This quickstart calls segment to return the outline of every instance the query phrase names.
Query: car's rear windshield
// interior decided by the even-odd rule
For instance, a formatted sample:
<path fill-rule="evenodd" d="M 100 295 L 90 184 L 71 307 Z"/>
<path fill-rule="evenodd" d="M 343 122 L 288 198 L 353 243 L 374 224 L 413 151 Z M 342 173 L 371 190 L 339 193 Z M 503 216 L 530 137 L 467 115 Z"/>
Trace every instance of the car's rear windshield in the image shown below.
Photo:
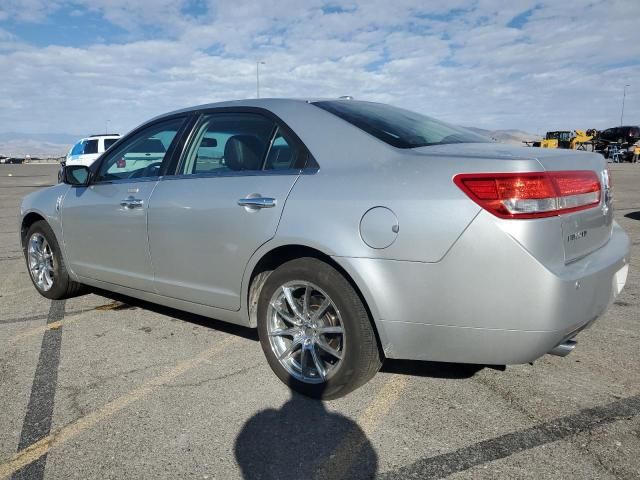
<path fill-rule="evenodd" d="M 403 109 L 384 104 L 370 102 L 346 100 L 338 101 L 318 101 L 313 104 L 339 117 L 375 137 L 397 148 L 414 148 L 426 146 L 457 143 L 487 143 L 492 141 L 488 138 L 474 133 L 463 128 L 450 125 L 427 116 Z"/>

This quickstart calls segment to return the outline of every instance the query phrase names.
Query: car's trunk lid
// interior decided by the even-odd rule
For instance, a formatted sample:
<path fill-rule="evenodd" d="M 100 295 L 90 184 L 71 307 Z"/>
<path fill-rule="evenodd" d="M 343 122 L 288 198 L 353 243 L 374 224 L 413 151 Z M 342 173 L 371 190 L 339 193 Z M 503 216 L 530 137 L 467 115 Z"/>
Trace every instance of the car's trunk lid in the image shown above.
<path fill-rule="evenodd" d="M 598 154 L 573 150 L 532 148 L 492 143 L 483 144 L 457 144 L 437 145 L 413 149 L 417 153 L 428 156 L 451 157 L 460 164 L 459 173 L 486 173 L 521 172 L 523 165 L 540 165 L 534 171 L 564 171 L 591 170 L 597 174 L 601 185 L 601 200 L 597 207 L 559 215 L 551 218 L 538 220 L 525 220 L 507 219 L 498 221 L 527 249 L 544 251 L 546 254 L 559 260 L 558 249 L 562 246 L 562 257 L 565 263 L 569 263 L 585 256 L 603 246 L 609 239 L 612 231 L 613 217 L 609 179 L 604 158 Z M 544 233 L 544 242 L 539 241 L 540 232 L 534 231 L 534 227 L 522 228 L 521 222 L 535 222 Z M 492 171 L 485 171 L 487 163 L 483 159 L 494 160 Z M 501 160 L 497 171 L 495 160 Z M 535 161 L 536 163 L 523 162 L 523 160 Z M 556 250 L 557 254 L 552 254 L 551 250 Z"/>

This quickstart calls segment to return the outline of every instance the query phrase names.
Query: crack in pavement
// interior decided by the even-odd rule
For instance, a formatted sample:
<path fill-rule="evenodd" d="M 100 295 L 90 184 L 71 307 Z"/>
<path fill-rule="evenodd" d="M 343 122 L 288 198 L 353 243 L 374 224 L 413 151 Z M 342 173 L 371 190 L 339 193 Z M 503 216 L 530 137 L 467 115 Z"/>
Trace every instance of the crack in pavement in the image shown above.
<path fill-rule="evenodd" d="M 22 317 L 18 317 L 6 319 L 0 319 L 0 325 L 4 324 L 8 324 L 19 323 L 38 320 L 42 320 L 48 318 L 48 314 L 39 314 L 30 316 Z M 86 309 L 76 310 L 65 313 L 65 318 L 71 317 L 94 310 L 94 308 L 88 308 Z"/>
<path fill-rule="evenodd" d="M 167 388 L 169 389 L 173 388 L 186 387 L 198 387 L 204 385 L 204 384 L 221 380 L 248 372 L 250 370 L 260 366 L 262 363 L 260 362 L 246 367 L 236 371 L 216 377 L 204 379 L 197 382 L 168 384 L 162 385 L 163 388 Z"/>
<path fill-rule="evenodd" d="M 632 418 L 640 414 L 640 395 L 636 395 L 609 404 L 582 410 L 577 413 L 542 423 L 532 427 L 476 443 L 451 452 L 418 460 L 411 464 L 383 474 L 378 477 L 385 480 L 402 479 L 442 478 L 460 472 L 540 446 L 550 443 L 621 420 Z"/>
<path fill-rule="evenodd" d="M 544 418 L 541 418 L 535 415 L 519 402 L 517 397 L 513 394 L 511 390 L 503 388 L 500 384 L 494 383 L 492 379 L 484 377 L 475 377 L 474 380 L 483 385 L 503 399 L 508 402 L 511 407 L 522 414 L 527 418 L 535 423 L 539 423 L 544 421 Z M 607 473 L 612 473 L 612 471 L 603 464 L 600 458 L 596 458 L 597 462 L 591 461 L 591 462 L 596 468 L 600 468 Z M 575 448 L 580 448 L 580 445 L 574 443 Z M 623 397 L 616 396 L 617 400 Z M 591 430 L 586 431 L 591 435 Z M 571 437 L 567 438 L 571 443 Z"/>
<path fill-rule="evenodd" d="M 132 369 L 122 372 L 115 373 L 111 375 L 93 375 L 94 381 L 81 385 L 60 385 L 58 389 L 60 393 L 65 392 L 67 398 L 72 405 L 72 408 L 81 414 L 80 417 L 88 415 L 92 410 L 86 410 L 80 406 L 79 397 L 88 391 L 104 385 L 110 381 L 119 378 L 126 378 L 132 374 L 144 372 L 154 368 L 166 367 L 172 364 L 167 362 L 159 362 L 147 366 Z"/>
<path fill-rule="evenodd" d="M 109 402 L 100 408 L 54 431 L 20 451 L 9 461 L 0 465 L 0 478 L 23 471 L 25 467 L 31 464 L 38 464 L 40 458 L 47 455 L 50 449 L 75 437 L 83 431 L 101 422 L 131 405 L 149 396 L 159 387 L 169 382 L 188 371 L 204 363 L 208 362 L 222 350 L 234 341 L 236 337 L 226 337 L 210 348 L 201 352 L 197 355 L 179 362 L 174 367 L 155 377 L 150 379 L 140 386 Z"/>

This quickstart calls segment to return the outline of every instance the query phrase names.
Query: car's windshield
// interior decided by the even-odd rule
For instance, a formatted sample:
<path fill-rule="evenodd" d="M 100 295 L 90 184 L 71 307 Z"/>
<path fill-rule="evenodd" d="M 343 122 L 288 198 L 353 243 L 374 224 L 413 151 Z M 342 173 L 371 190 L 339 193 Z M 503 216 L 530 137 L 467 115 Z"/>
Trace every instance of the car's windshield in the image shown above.
<path fill-rule="evenodd" d="M 413 148 L 433 145 L 457 143 L 487 143 L 492 141 L 487 138 L 460 127 L 453 126 L 424 115 L 400 108 L 378 103 L 348 100 L 339 101 L 320 101 L 313 104 L 337 116 L 390 145 L 400 148 Z"/>
<path fill-rule="evenodd" d="M 83 154 L 84 141 L 80 141 L 73 146 L 71 150 L 70 155 L 74 156 Z"/>

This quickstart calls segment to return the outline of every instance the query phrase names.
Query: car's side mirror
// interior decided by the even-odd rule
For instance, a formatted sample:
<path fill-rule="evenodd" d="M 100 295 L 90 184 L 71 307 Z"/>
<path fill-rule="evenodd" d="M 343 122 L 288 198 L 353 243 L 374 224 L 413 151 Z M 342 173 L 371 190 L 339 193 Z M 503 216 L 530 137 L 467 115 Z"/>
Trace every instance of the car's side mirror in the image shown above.
<path fill-rule="evenodd" d="M 87 166 L 81 165 L 65 165 L 62 169 L 62 181 L 66 184 L 74 186 L 84 186 L 88 184 L 90 179 L 91 174 L 91 170 Z"/>

